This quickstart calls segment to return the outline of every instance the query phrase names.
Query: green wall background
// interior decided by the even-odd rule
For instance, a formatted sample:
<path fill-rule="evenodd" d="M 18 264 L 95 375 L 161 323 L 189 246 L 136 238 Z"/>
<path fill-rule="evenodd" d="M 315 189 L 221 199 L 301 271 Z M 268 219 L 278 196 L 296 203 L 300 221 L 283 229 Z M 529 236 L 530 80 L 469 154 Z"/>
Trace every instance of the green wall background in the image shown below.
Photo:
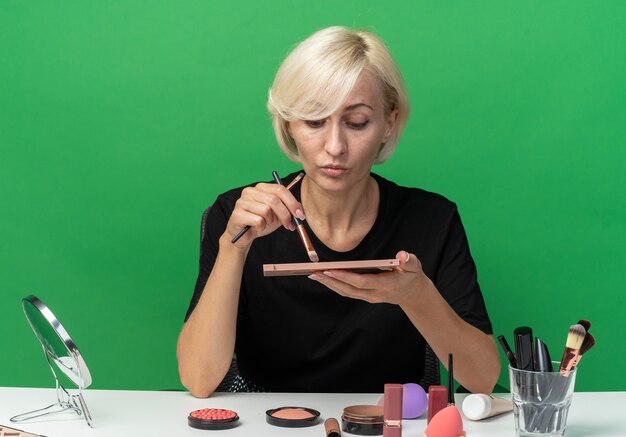
<path fill-rule="evenodd" d="M 372 29 L 387 42 L 405 75 L 414 111 L 396 155 L 375 171 L 398 182 L 438 192 L 459 203 L 496 333 L 510 336 L 517 325 L 530 324 L 559 359 L 569 325 L 581 318 L 591 319 L 598 346 L 581 362 L 577 390 L 626 390 L 626 379 L 611 377 L 623 353 L 626 250 L 626 1 L 505 1 L 267 2 L 157 1 L 57 2 L 5 0 L 0 2 L 0 323 L 0 386 L 51 386 L 52 382 L 39 347 L 22 314 L 19 299 L 32 292 L 48 304 L 76 340 L 92 370 L 95 389 L 179 389 L 174 346 L 196 278 L 200 213 L 221 191 L 257 180 L 268 180 L 272 169 L 285 173 L 295 169 L 275 145 L 265 105 L 266 92 L 280 61 L 294 44 L 321 27 L 338 24 Z M 504 370 L 499 381 L 508 386 Z"/>

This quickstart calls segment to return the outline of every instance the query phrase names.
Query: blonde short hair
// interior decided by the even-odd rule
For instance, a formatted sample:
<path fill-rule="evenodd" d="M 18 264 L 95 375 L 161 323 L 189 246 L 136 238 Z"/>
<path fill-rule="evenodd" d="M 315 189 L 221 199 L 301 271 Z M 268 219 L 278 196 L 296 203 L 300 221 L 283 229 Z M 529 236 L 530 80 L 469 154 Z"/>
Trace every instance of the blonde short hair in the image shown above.
<path fill-rule="evenodd" d="M 316 120 L 325 118 L 335 112 L 348 96 L 363 71 L 371 72 L 380 82 L 387 114 L 397 108 L 398 117 L 394 131 L 389 139 L 381 148 L 374 163 L 380 164 L 390 157 L 398 143 L 409 116 L 410 107 L 402 76 L 388 49 L 378 37 L 368 31 L 348 29 L 344 27 L 336 26 L 320 30 L 303 41 L 292 50 L 280 66 L 269 92 L 267 106 L 272 118 L 275 134 L 280 147 L 292 161 L 300 162 L 295 142 L 288 132 L 288 122 L 296 120 Z"/>

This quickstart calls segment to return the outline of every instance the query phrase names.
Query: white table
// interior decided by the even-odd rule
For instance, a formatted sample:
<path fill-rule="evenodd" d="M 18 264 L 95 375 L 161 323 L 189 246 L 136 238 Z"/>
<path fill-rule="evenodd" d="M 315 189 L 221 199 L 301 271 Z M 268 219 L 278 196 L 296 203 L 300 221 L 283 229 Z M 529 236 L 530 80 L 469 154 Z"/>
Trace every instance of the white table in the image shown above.
<path fill-rule="evenodd" d="M 0 388 L 0 424 L 51 437 L 80 437 L 173 436 L 177 437 L 219 435 L 234 437 L 278 437 L 283 436 L 296 437 L 325 436 L 323 424 L 308 428 L 293 429 L 276 427 L 266 424 L 265 410 L 282 406 L 303 406 L 319 410 L 323 419 L 334 417 L 340 421 L 343 408 L 348 405 L 376 403 L 380 396 L 369 394 L 339 394 L 217 393 L 208 399 L 197 399 L 184 392 L 127 391 L 111 390 L 87 390 L 84 396 L 94 420 L 94 428 L 89 428 L 83 418 L 70 413 L 50 418 L 39 419 L 35 422 L 13 424 L 8 420 L 12 416 L 49 405 L 56 400 L 54 389 L 12 388 Z M 626 392 L 593 393 L 575 393 L 567 425 L 567 437 L 626 437 Z M 187 417 L 190 411 L 202 408 L 222 408 L 236 410 L 242 421 L 237 428 L 221 431 L 205 431 L 190 428 L 187 424 Z M 515 435 L 512 412 L 485 421 L 473 422 L 464 418 L 464 426 L 468 437 L 506 437 Z M 414 420 L 404 420 L 403 425 L 403 437 L 421 437 L 426 427 L 425 418 Z M 457 406 L 461 406 L 464 395 L 457 395 Z M 342 432 L 343 437 L 353 435 Z"/>

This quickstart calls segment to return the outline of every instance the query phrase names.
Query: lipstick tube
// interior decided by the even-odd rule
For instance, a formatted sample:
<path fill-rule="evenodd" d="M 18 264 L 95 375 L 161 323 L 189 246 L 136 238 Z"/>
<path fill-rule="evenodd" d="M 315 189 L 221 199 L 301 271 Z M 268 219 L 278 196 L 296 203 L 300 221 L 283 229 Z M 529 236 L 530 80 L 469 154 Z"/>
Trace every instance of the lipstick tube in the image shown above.
<path fill-rule="evenodd" d="M 385 384 L 384 389 L 384 407 L 383 412 L 384 418 L 383 433 L 383 437 L 402 437 L 402 432 L 403 386 L 400 384 Z"/>
<path fill-rule="evenodd" d="M 428 398 L 428 424 L 436 414 L 447 406 L 448 391 L 446 387 L 439 385 L 432 385 L 429 387 Z"/>

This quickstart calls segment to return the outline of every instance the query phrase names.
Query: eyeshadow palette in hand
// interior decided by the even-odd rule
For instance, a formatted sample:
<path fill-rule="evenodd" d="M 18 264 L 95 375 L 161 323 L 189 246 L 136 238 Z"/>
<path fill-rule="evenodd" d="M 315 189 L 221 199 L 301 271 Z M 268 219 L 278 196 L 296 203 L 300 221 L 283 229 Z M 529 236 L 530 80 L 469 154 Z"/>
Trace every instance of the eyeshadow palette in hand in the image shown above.
<path fill-rule="evenodd" d="M 263 276 L 286 276 L 309 275 L 317 271 L 336 270 L 346 270 L 359 273 L 379 273 L 382 271 L 389 271 L 400 265 L 398 259 L 385 259 L 381 260 L 346 261 L 330 262 L 293 263 L 281 264 L 263 264 Z"/>

